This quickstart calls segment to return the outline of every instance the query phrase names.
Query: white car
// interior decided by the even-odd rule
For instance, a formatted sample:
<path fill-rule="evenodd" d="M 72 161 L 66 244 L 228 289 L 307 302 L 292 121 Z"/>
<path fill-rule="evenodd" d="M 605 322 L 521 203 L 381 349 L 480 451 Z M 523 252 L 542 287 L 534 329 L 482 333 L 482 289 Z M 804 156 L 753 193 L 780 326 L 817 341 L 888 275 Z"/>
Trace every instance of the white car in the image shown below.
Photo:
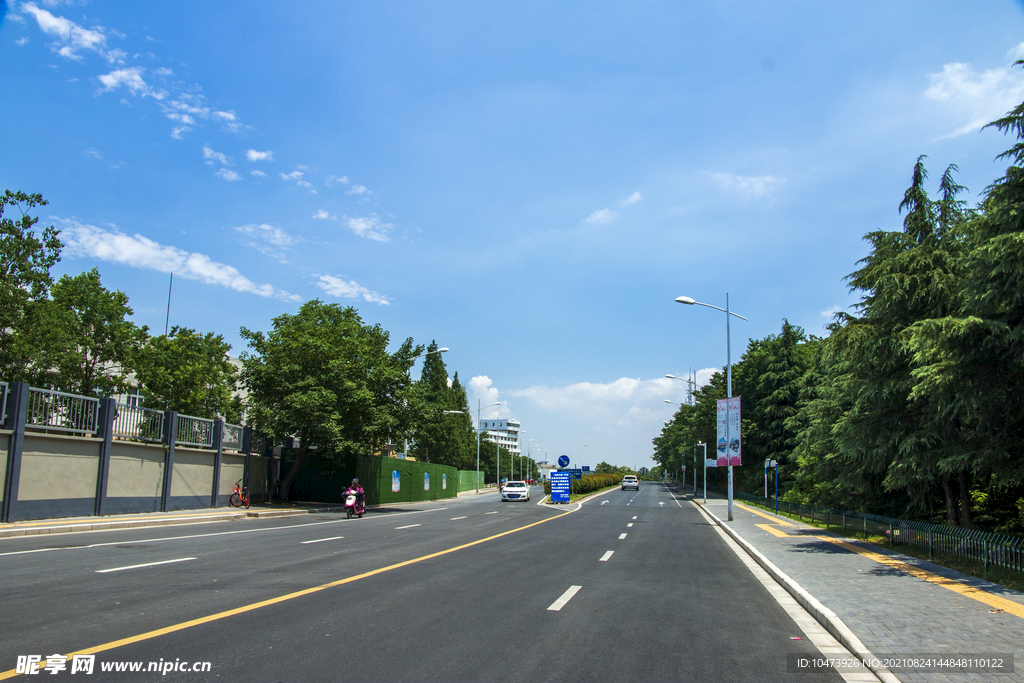
<path fill-rule="evenodd" d="M 530 490 L 527 484 L 522 481 L 508 481 L 501 489 L 501 498 L 503 502 L 519 500 L 526 501 L 530 501 Z"/>
<path fill-rule="evenodd" d="M 621 490 L 626 490 L 627 488 L 631 488 L 637 491 L 639 490 L 639 482 L 638 478 L 634 475 L 627 475 L 622 478 L 621 484 Z"/>

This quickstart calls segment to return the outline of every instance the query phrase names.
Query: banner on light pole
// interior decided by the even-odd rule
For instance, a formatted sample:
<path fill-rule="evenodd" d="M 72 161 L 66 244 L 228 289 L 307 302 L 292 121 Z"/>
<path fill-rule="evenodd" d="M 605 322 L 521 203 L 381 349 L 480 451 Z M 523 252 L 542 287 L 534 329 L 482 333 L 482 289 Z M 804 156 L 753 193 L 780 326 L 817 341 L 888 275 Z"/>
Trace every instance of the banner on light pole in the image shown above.
<path fill-rule="evenodd" d="M 740 396 L 717 400 L 717 441 L 716 466 L 741 466 L 741 401 Z"/>

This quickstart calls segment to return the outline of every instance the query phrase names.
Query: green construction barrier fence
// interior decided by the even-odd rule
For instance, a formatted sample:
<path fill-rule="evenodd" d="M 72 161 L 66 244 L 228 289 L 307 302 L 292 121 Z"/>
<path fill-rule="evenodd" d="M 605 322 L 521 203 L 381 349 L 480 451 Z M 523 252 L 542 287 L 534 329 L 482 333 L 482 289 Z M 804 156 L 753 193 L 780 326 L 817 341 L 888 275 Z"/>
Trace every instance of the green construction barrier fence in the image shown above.
<path fill-rule="evenodd" d="M 295 501 L 340 502 L 352 478 L 358 478 L 366 493 L 367 505 L 425 501 L 457 497 L 460 484 L 458 471 L 455 467 L 393 458 L 362 455 L 328 459 L 312 452 L 291 487 L 290 499 Z M 281 466 L 282 478 L 288 472 L 294 457 L 294 449 L 284 449 Z"/>
<path fill-rule="evenodd" d="M 475 470 L 465 471 L 458 471 L 458 488 L 459 492 L 473 490 L 484 487 L 484 473 Z M 477 483 L 477 476 L 479 473 L 479 483 Z"/>

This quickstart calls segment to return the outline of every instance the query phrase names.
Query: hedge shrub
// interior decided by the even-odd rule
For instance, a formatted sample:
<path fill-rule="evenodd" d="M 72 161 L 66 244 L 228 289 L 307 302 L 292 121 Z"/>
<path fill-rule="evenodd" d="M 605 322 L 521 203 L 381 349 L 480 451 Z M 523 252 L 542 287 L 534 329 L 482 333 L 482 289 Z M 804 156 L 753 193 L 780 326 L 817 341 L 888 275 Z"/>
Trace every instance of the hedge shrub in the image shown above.
<path fill-rule="evenodd" d="M 618 474 L 594 474 L 590 475 L 585 475 L 579 480 L 573 479 L 571 482 L 571 494 L 584 494 L 593 492 L 607 487 L 616 485 L 620 483 L 622 479 L 622 475 Z M 544 488 L 546 495 L 550 495 L 550 481 L 545 481 Z"/>

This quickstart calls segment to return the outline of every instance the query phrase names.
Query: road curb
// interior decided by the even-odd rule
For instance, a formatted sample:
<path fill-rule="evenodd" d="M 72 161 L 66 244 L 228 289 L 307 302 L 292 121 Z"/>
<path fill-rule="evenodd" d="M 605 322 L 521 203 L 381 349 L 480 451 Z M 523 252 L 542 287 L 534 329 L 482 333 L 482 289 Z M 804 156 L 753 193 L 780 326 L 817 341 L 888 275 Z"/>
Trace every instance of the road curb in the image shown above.
<path fill-rule="evenodd" d="M 820 624 L 850 652 L 854 655 L 884 683 L 901 683 L 900 679 L 887 668 L 880 665 L 873 665 L 877 659 L 842 620 L 831 610 L 827 608 L 790 577 L 773 564 L 770 560 L 721 520 L 702 505 L 690 500 L 694 505 L 724 531 L 739 545 Z"/>

